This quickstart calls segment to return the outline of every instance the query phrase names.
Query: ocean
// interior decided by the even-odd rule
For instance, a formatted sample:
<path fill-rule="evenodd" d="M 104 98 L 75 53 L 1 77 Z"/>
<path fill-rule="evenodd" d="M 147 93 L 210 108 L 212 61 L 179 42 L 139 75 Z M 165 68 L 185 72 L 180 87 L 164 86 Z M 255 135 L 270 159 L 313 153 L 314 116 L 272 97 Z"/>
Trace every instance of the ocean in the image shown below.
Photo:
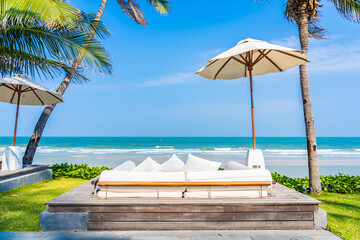
<path fill-rule="evenodd" d="M 223 162 L 224 167 L 229 160 L 236 160 L 244 164 L 247 150 L 252 147 L 252 139 L 248 137 L 42 137 L 33 164 L 50 164 L 67 162 L 72 163 L 86 163 L 92 166 L 105 166 L 114 167 L 127 160 L 131 160 L 138 164 L 149 156 L 160 163 L 166 161 L 172 154 L 176 154 L 185 161 L 188 153 L 204 158 Z M 271 171 L 295 177 L 302 177 L 308 174 L 307 167 L 306 139 L 301 137 L 257 137 L 257 148 L 263 151 L 266 167 Z M 327 175 L 341 173 L 356 175 L 360 175 L 360 137 L 317 137 L 320 174 Z M 12 144 L 12 137 L 0 137 L 0 154 L 4 151 L 5 147 Z M 29 137 L 17 137 L 17 144 L 25 150 Z"/>

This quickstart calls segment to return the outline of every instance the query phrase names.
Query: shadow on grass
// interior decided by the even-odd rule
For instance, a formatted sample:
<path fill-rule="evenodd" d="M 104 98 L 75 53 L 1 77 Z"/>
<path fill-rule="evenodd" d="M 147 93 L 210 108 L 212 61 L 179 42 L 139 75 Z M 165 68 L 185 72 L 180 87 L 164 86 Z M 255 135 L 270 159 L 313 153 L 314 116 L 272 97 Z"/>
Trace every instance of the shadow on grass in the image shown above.
<path fill-rule="evenodd" d="M 351 204 L 340 202 L 336 200 L 320 200 L 324 203 L 335 207 L 347 208 L 351 208 L 355 210 L 353 211 L 360 211 L 360 206 L 355 204 Z"/>

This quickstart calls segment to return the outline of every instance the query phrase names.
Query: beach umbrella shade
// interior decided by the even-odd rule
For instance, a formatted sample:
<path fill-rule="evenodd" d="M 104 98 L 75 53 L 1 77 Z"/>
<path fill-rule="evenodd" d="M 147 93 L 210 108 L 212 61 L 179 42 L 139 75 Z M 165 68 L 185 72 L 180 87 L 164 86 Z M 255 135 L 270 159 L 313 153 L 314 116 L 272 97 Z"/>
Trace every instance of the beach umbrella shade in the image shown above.
<path fill-rule="evenodd" d="M 253 146 L 254 150 L 256 148 L 255 135 L 254 103 L 253 98 L 253 76 L 269 73 L 284 71 L 292 67 L 306 63 L 308 61 L 304 52 L 302 51 L 276 45 L 263 41 L 248 38 L 241 41 L 234 47 L 226 51 L 211 59 L 207 62 L 206 66 L 195 73 L 201 76 L 213 80 L 226 80 L 249 77 L 250 81 L 251 103 L 252 128 Z"/>
<path fill-rule="evenodd" d="M 13 146 L 15 146 L 16 138 L 17 126 L 19 110 L 19 105 L 47 105 L 59 103 L 63 102 L 62 96 L 58 93 L 48 89 L 41 85 L 37 83 L 30 80 L 26 75 L 17 74 L 9 78 L 0 78 L 0 101 L 9 103 L 13 104 L 17 104 L 16 116 L 14 133 Z"/>

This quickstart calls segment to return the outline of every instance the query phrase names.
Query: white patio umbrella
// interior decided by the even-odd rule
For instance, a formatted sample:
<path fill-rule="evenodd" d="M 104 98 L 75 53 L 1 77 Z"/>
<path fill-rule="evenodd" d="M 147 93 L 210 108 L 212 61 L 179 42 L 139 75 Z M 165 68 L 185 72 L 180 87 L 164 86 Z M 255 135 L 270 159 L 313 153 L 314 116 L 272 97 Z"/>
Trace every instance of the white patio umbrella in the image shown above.
<path fill-rule="evenodd" d="M 195 73 L 201 76 L 213 80 L 221 79 L 224 80 L 234 79 L 246 77 L 250 77 L 251 104 L 252 126 L 253 148 L 256 149 L 255 134 L 254 105 L 253 98 L 253 83 L 252 76 L 275 72 L 281 72 L 298 65 L 308 62 L 306 56 L 302 51 L 276 45 L 263 41 L 248 38 L 241 41 L 234 47 L 209 60 L 206 65 Z"/>
<path fill-rule="evenodd" d="M 63 102 L 62 96 L 58 93 L 48 89 L 39 84 L 32 81 L 26 76 L 21 74 L 17 74 L 9 78 L 0 78 L 0 101 L 9 103 L 13 104 L 17 104 L 16 118 L 15 123 L 13 146 L 15 146 L 16 138 L 17 126 L 19 109 L 19 105 L 47 105 L 59 103 Z"/>

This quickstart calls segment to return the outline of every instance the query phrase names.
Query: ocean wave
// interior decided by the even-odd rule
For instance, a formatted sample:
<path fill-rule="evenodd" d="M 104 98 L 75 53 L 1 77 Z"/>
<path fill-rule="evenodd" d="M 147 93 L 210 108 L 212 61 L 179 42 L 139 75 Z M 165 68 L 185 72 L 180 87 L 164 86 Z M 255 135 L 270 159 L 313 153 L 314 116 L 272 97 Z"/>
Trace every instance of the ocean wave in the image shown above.
<path fill-rule="evenodd" d="M 175 147 L 173 146 L 155 146 L 156 149 L 172 149 Z"/>
<path fill-rule="evenodd" d="M 316 152 L 320 155 L 360 155 L 360 151 L 347 150 L 343 149 L 320 149 Z M 262 151 L 264 152 L 262 153 L 281 154 L 294 155 L 298 155 L 307 154 L 307 150 L 299 149 L 266 149 Z"/>
<path fill-rule="evenodd" d="M 95 155 L 110 155 L 133 154 L 137 155 L 142 154 L 148 155 L 155 154 L 182 154 L 182 155 L 190 153 L 198 154 L 215 155 L 242 156 L 246 155 L 248 149 L 244 148 L 218 147 L 184 148 L 179 149 L 172 146 L 156 146 L 152 148 L 96 148 L 74 147 L 63 147 L 41 146 L 38 149 L 38 153 L 43 154 L 55 154 L 84 155 L 94 154 Z M 306 156 L 307 152 L 305 149 L 263 149 L 262 151 L 264 155 L 274 157 L 278 156 L 291 158 L 294 157 L 302 157 Z M 360 158 L 360 149 L 318 149 L 318 155 L 323 157 L 330 156 L 336 157 L 337 156 L 346 156 Z M 0 154 L 5 151 L 5 147 L 0 146 Z M 25 152 L 25 146 L 20 149 Z"/>

